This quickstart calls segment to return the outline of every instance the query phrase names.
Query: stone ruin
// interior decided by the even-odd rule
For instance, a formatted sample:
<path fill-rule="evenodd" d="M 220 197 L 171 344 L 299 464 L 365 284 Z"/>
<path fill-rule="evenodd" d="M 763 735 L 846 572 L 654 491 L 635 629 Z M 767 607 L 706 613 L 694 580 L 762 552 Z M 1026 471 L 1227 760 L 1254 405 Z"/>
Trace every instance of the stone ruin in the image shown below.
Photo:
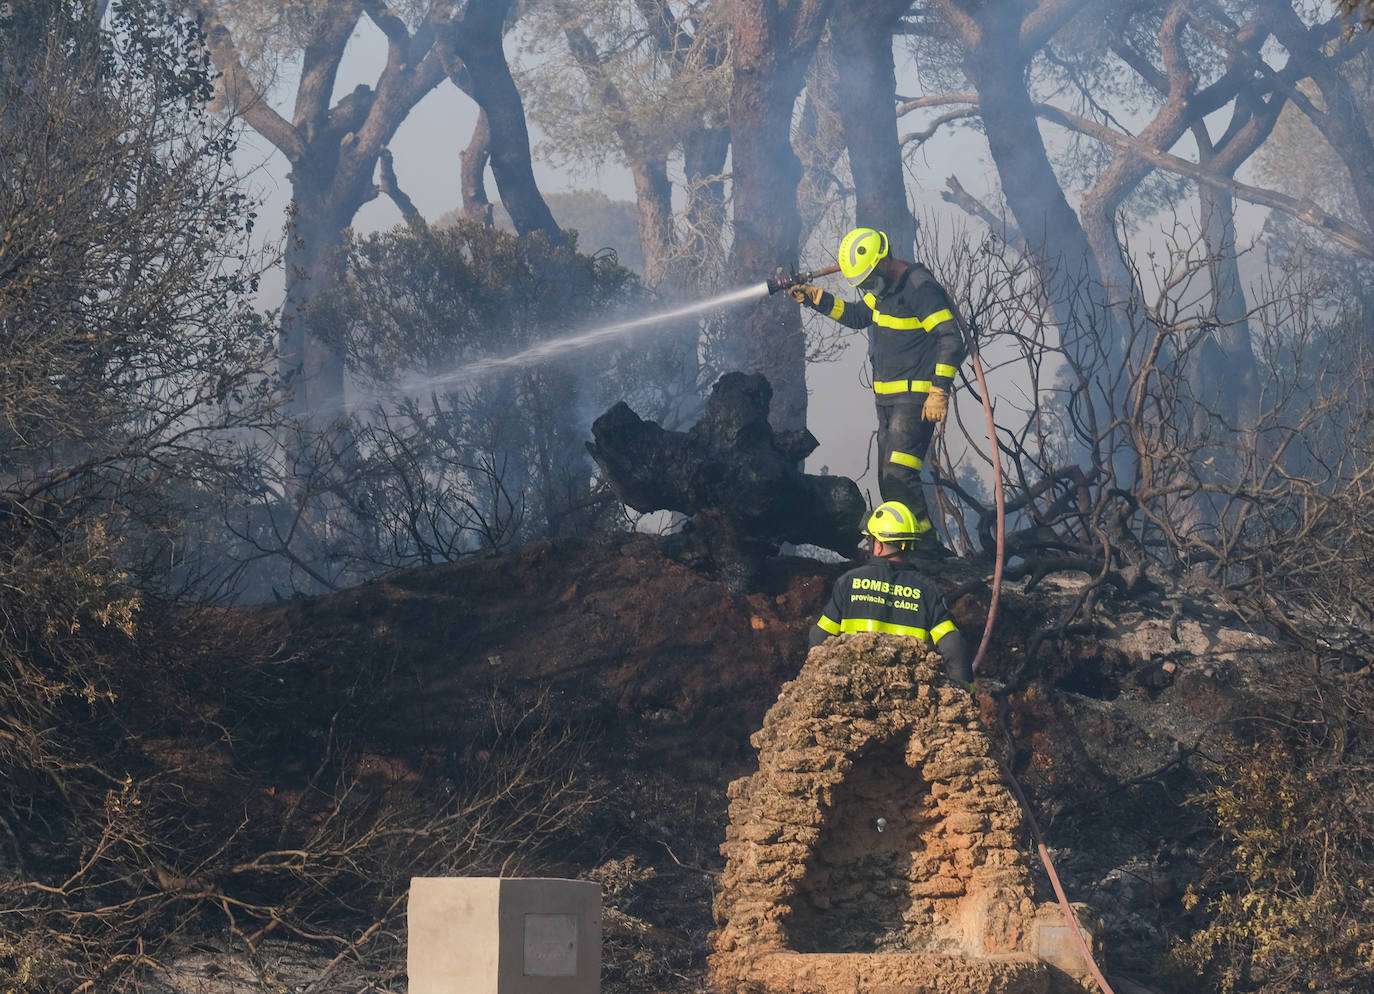
<path fill-rule="evenodd" d="M 875 634 L 857 634 L 833 639 L 812 650 L 798 677 L 785 685 L 752 742 L 759 755 L 759 771 L 730 785 L 730 822 L 722 852 L 728 862 L 717 889 L 708 968 L 712 990 L 746 994 L 1076 994 L 1094 989 L 1058 904 L 1036 902 L 1023 840 L 1023 813 L 1005 784 L 973 699 L 946 682 L 939 656 L 914 640 Z"/>

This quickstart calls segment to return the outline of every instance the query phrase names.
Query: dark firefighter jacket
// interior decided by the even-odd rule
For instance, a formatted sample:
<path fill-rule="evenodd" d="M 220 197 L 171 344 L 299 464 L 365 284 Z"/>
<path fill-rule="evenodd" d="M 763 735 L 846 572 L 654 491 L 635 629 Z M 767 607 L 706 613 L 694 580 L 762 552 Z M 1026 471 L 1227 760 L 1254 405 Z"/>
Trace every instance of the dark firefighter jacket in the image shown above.
<path fill-rule="evenodd" d="M 836 582 L 823 614 L 810 631 L 809 642 L 814 647 L 830 636 L 856 632 L 878 632 L 919 638 L 934 644 L 944 659 L 949 677 L 964 687 L 973 681 L 966 642 L 957 627 L 938 587 L 930 578 L 910 564 L 899 559 L 870 556 L 868 563 L 844 573 Z"/>
<path fill-rule="evenodd" d="M 845 302 L 828 293 L 823 293 L 818 310 L 845 326 L 859 330 L 872 326 L 871 348 L 874 388 L 880 402 L 887 397 L 895 401 L 910 393 L 927 394 L 932 384 L 949 390 L 965 353 L 964 341 L 946 293 L 927 268 L 919 263 L 909 263 L 893 288 L 881 300 L 867 292 L 859 302 Z"/>

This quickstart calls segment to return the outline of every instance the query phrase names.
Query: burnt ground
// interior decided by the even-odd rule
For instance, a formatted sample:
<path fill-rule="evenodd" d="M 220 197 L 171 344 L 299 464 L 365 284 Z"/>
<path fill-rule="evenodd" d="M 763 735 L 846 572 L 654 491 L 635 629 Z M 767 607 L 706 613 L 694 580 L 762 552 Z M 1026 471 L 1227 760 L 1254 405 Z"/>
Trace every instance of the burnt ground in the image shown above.
<path fill-rule="evenodd" d="M 544 542 L 496 556 L 398 573 L 337 594 L 258 609 L 290 634 L 262 697 L 271 696 L 255 761 L 266 790 L 287 790 L 325 738 L 350 742 L 356 783 L 382 797 L 399 783 L 445 797 L 489 761 L 494 725 L 511 723 L 545 701 L 549 718 L 570 737 L 554 745 L 593 801 L 577 825 L 515 867 L 530 875 L 593 876 L 607 887 L 603 991 L 689 994 L 703 989 L 714 877 L 722 868 L 729 782 L 755 769 L 750 736 L 805 657 L 806 636 L 841 565 L 785 556 L 770 560 L 746 593 L 665 556 L 664 538 L 616 533 L 590 540 Z M 1043 642 L 1026 686 L 1005 703 L 980 693 L 982 716 L 995 740 L 1011 742 L 1010 763 L 1025 787 L 1071 899 L 1090 903 L 1103 917 L 1105 967 L 1114 975 L 1169 989 L 1154 973 L 1156 959 L 1187 922 L 1180 902 L 1210 832 L 1186 797 L 1197 789 L 1206 734 L 1235 706 L 1245 653 L 1266 647 L 1196 605 L 1180 630 L 1177 610 L 1126 605 L 1107 609 L 1104 623 L 1063 643 Z M 1027 645 L 1077 597 L 1073 577 L 1036 588 L 1007 584 L 982 677 L 1006 678 L 1021 670 Z M 988 607 L 987 565 L 955 560 L 942 566 L 940 580 L 972 645 L 978 645 Z"/>

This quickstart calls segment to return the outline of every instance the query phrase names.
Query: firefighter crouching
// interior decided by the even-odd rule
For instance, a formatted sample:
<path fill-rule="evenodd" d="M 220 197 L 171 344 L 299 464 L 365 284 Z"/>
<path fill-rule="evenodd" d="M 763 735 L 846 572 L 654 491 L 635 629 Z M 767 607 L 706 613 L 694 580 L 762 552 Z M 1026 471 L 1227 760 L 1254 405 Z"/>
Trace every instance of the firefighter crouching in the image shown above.
<path fill-rule="evenodd" d="M 917 521 L 910 508 L 898 501 L 886 501 L 874 510 L 863 527 L 863 533 L 873 541 L 868 562 L 843 574 L 836 582 L 824 612 L 810 632 L 809 643 L 813 647 L 832 636 L 856 632 L 878 632 L 921 639 L 935 645 L 944 660 L 948 677 L 960 686 L 972 689 L 973 677 L 967 642 L 957 628 L 937 583 L 908 561 L 912 549 L 921 539 Z"/>

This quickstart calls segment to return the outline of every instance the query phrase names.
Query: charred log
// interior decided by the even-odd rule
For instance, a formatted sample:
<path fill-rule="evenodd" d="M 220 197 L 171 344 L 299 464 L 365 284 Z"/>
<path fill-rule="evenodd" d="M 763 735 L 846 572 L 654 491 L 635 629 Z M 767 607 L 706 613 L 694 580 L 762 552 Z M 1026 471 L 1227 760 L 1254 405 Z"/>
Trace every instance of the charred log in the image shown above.
<path fill-rule="evenodd" d="M 744 557 L 776 553 L 784 542 L 816 545 L 849 556 L 856 548 L 865 503 L 857 484 L 849 478 L 806 474 L 798 467 L 818 443 L 808 430 L 775 433 L 767 420 L 773 390 L 763 375 L 734 372 L 724 375 L 714 387 L 700 420 L 686 432 L 666 430 L 656 423 L 643 420 L 621 401 L 595 420 L 588 449 L 623 503 L 642 513 L 670 509 L 690 516 L 689 524 L 734 547 Z"/>

